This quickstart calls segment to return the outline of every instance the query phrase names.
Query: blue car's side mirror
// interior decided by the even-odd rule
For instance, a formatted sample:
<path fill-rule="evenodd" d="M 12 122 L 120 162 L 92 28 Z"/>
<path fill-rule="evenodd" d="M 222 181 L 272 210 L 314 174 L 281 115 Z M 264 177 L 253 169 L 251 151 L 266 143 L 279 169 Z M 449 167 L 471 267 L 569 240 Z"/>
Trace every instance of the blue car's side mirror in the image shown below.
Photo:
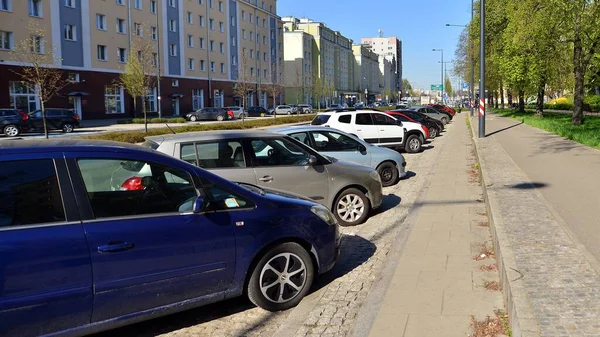
<path fill-rule="evenodd" d="M 205 198 L 202 196 L 200 196 L 196 198 L 193 205 L 193 210 L 192 208 L 193 213 L 200 213 L 204 212 L 205 208 Z"/>

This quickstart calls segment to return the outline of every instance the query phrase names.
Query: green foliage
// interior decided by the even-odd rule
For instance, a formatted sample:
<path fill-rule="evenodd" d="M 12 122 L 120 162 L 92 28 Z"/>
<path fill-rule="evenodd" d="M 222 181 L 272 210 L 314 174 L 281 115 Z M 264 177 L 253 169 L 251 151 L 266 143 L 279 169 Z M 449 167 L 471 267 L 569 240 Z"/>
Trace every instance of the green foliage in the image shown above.
<path fill-rule="evenodd" d="M 178 124 L 185 123 L 186 121 L 185 119 L 181 117 L 176 117 L 178 118 L 152 118 L 148 120 L 148 123 L 153 124 L 165 124 L 163 123 Z M 144 124 L 144 119 L 142 118 L 134 118 L 132 119 L 117 120 L 117 124 Z"/>
<path fill-rule="evenodd" d="M 176 133 L 194 132 L 201 131 L 228 130 L 247 129 L 293 123 L 311 121 L 315 115 L 298 115 L 300 116 L 282 117 L 268 119 L 246 120 L 244 124 L 237 122 L 230 122 L 187 125 L 174 129 Z M 139 143 L 144 141 L 144 137 L 167 134 L 172 134 L 171 130 L 164 128 L 149 129 L 147 132 L 137 131 L 107 133 L 83 137 L 88 139 L 107 140 L 117 141 L 129 143 Z"/>
<path fill-rule="evenodd" d="M 522 121 L 526 124 L 554 133 L 558 135 L 585 145 L 600 149 L 600 133 L 597 132 L 600 128 L 600 118 L 596 117 L 588 117 L 583 125 L 573 125 L 571 122 L 571 114 L 544 113 L 544 117 L 538 117 L 532 112 L 521 113 L 510 110 L 493 110 L 497 113 L 517 120 Z"/>

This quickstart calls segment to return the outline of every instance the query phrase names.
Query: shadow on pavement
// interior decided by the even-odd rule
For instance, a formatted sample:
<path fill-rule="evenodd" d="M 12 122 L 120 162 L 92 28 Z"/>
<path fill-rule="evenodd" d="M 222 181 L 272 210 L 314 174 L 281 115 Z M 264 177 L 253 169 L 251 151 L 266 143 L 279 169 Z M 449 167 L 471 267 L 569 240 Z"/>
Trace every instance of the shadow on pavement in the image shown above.
<path fill-rule="evenodd" d="M 529 183 L 521 183 L 513 185 L 507 186 L 508 188 L 524 190 L 531 189 L 536 189 L 548 187 L 549 185 L 545 183 L 536 182 L 533 182 Z"/>
<path fill-rule="evenodd" d="M 415 172 L 411 171 L 407 171 L 405 176 L 404 177 L 400 179 L 400 181 L 407 180 L 413 177 L 417 176 L 417 174 Z"/>
<path fill-rule="evenodd" d="M 425 151 L 430 150 L 435 148 L 435 146 L 433 145 L 427 145 L 429 146 L 424 146 L 422 147 L 422 151 Z"/>
<path fill-rule="evenodd" d="M 497 130 L 486 135 L 486 137 L 491 136 L 496 134 L 513 128 L 519 126 L 523 124 L 523 122 L 521 122 L 516 124 Z"/>
<path fill-rule="evenodd" d="M 383 197 L 383 201 L 380 207 L 372 212 L 371 216 L 376 216 L 374 215 L 380 214 L 397 206 L 401 203 L 401 198 L 394 194 L 390 194 Z"/>

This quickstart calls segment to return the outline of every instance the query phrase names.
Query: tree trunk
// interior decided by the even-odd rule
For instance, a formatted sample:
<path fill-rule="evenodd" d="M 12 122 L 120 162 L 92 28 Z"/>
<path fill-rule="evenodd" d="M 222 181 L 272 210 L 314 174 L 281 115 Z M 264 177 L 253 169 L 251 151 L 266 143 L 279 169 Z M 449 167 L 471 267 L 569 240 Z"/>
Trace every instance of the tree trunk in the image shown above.
<path fill-rule="evenodd" d="M 148 130 L 148 125 L 147 116 L 146 107 L 143 101 L 144 97 L 142 100 L 142 109 L 144 121 L 145 131 L 147 134 Z"/>
<path fill-rule="evenodd" d="M 508 104 L 511 109 L 513 107 L 513 103 L 512 90 L 509 89 L 507 93 Z"/>
<path fill-rule="evenodd" d="M 524 90 L 519 90 L 518 95 L 518 101 L 519 99 L 518 106 L 518 112 L 525 112 L 525 109 Z"/>
<path fill-rule="evenodd" d="M 572 125 L 579 125 L 583 123 L 583 107 L 584 85 L 584 77 L 585 71 L 583 63 L 583 59 L 585 56 L 582 49 L 581 42 L 581 37 L 578 36 L 576 31 L 576 37 L 574 43 L 574 75 L 575 79 L 574 102 L 574 109 L 572 117 Z"/>
<path fill-rule="evenodd" d="M 44 135 L 47 140 L 49 137 L 48 133 L 46 116 L 45 107 L 45 100 L 44 100 L 42 95 L 40 93 L 40 101 L 42 113 L 42 119 L 44 130 Z"/>
<path fill-rule="evenodd" d="M 504 92 L 504 88 L 502 82 L 500 85 L 500 92 L 501 108 L 504 109 L 505 107 Z"/>
<path fill-rule="evenodd" d="M 537 94 L 536 113 L 539 117 L 543 117 L 544 104 L 544 100 L 545 92 L 544 94 L 545 84 L 542 80 L 538 87 Z"/>
<path fill-rule="evenodd" d="M 498 109 L 499 105 L 498 107 L 498 92 L 496 89 L 494 92 L 494 105 L 495 109 Z"/>

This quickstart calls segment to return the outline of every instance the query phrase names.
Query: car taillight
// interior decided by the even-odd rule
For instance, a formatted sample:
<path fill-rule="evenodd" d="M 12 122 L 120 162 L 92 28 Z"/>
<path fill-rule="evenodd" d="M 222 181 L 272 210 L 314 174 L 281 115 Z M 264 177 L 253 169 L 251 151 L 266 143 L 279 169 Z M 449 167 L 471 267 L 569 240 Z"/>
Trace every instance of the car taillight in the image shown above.
<path fill-rule="evenodd" d="M 77 114 L 73 114 L 73 120 L 77 120 L 75 121 L 79 120 L 79 116 Z"/>
<path fill-rule="evenodd" d="M 145 190 L 145 186 L 143 186 L 141 177 L 134 176 L 129 178 L 125 180 L 121 186 L 120 190 L 127 191 Z"/>
<path fill-rule="evenodd" d="M 22 115 L 22 119 L 23 121 L 27 121 L 29 118 L 29 116 L 24 112 L 20 110 L 18 112 Z"/>
<path fill-rule="evenodd" d="M 421 125 L 422 128 L 425 134 L 425 138 L 428 139 L 429 137 L 429 130 L 425 125 Z"/>

